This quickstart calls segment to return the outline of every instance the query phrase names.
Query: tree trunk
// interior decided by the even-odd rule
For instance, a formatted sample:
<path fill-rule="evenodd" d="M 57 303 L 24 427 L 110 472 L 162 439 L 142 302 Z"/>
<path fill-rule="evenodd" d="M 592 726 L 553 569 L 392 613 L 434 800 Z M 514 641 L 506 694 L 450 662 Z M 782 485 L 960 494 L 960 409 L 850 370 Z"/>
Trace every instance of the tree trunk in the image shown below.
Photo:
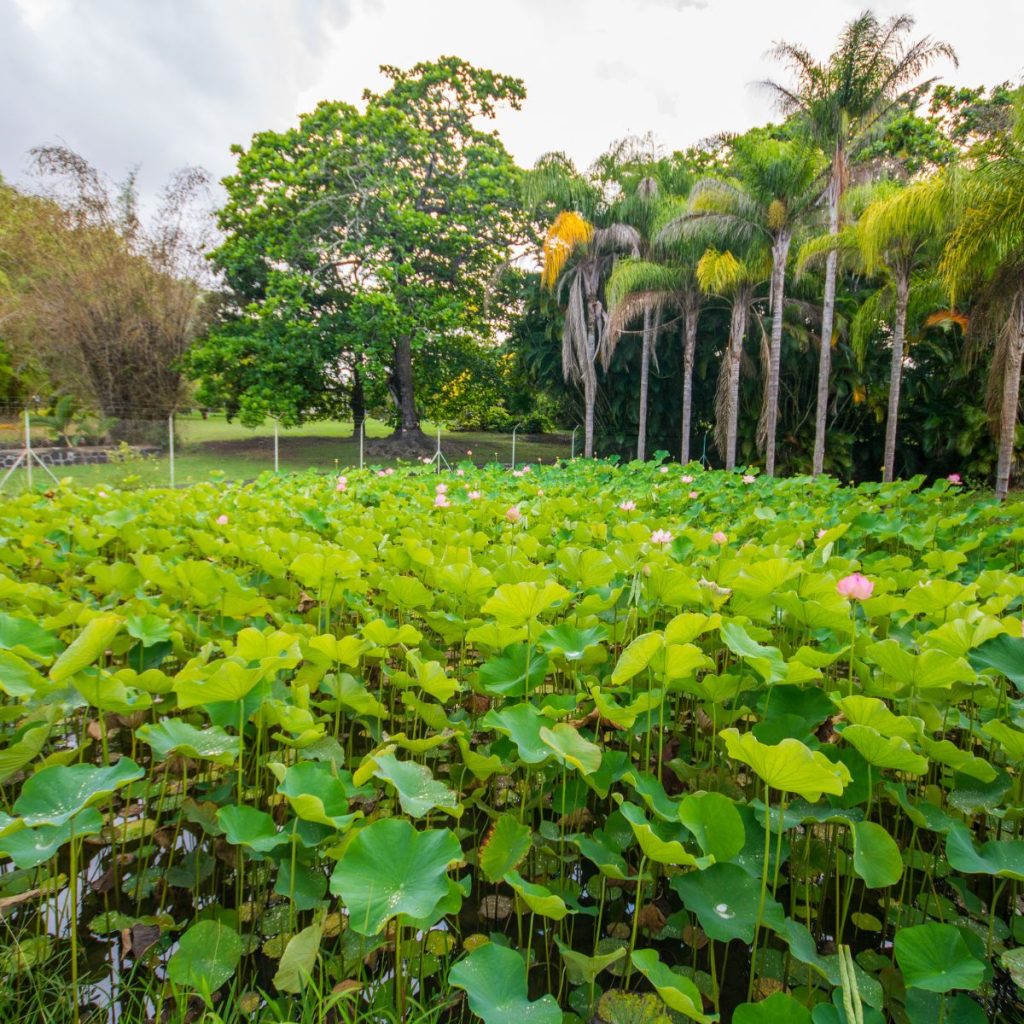
<path fill-rule="evenodd" d="M 1014 313 L 1009 328 L 1012 333 L 1008 341 L 1008 348 L 1004 371 L 995 495 L 999 501 L 1006 498 L 1009 488 L 1012 468 L 1014 444 L 1018 415 L 1022 363 L 1024 359 L 1024 291 L 1020 291 L 1016 298 Z"/>
<path fill-rule="evenodd" d="M 596 342 L 594 336 L 596 330 L 595 319 L 591 316 L 587 331 L 587 365 L 584 369 L 583 376 L 585 407 L 584 440 L 584 458 L 593 458 L 594 438 L 594 428 L 596 397 Z"/>
<path fill-rule="evenodd" d="M 350 398 L 350 404 L 353 420 L 353 426 L 354 434 L 358 435 L 361 425 L 365 422 L 366 411 L 364 386 L 358 364 L 353 367 L 353 379 Z"/>
<path fill-rule="evenodd" d="M 684 312 L 683 359 L 682 410 L 681 463 L 685 466 L 690 460 L 692 407 L 692 379 L 699 311 L 699 306 L 687 305 Z"/>
<path fill-rule="evenodd" d="M 900 274 L 896 281 L 896 304 L 890 373 L 883 470 L 883 482 L 889 483 L 893 480 L 903 359 L 907 310 L 909 298 L 909 274 Z"/>
<path fill-rule="evenodd" d="M 392 375 L 392 393 L 397 407 L 399 422 L 391 437 L 408 437 L 423 438 L 419 417 L 415 404 L 411 339 L 403 336 L 396 341 L 395 358 Z"/>
<path fill-rule="evenodd" d="M 644 319 L 642 341 L 641 375 L 640 384 L 638 433 L 636 458 L 640 461 L 644 461 L 646 457 L 646 437 L 650 364 L 653 344 L 653 330 L 651 309 L 644 310 Z"/>
<path fill-rule="evenodd" d="M 783 322 L 785 278 L 786 263 L 791 242 L 791 232 L 787 229 L 780 232 L 773 243 L 773 262 L 771 290 L 773 313 L 770 347 L 766 419 L 766 450 L 765 454 L 766 476 L 773 477 L 775 470 L 775 457 L 780 381 L 781 346 Z"/>
<path fill-rule="evenodd" d="M 813 475 L 817 476 L 823 472 L 828 407 L 831 360 L 831 346 L 833 330 L 838 254 L 834 249 L 827 256 L 822 318 L 821 345 L 820 349 L 813 463 Z M 834 158 L 832 176 L 828 190 L 829 218 L 829 234 L 835 236 L 839 230 L 839 208 L 841 187 L 840 166 L 841 155 L 838 147 Z"/>
<path fill-rule="evenodd" d="M 731 471 L 735 468 L 738 426 L 739 389 L 741 361 L 746 327 L 747 311 L 746 296 L 740 295 L 734 301 L 731 318 L 731 326 L 728 353 L 728 397 L 725 466 L 726 471 Z"/>

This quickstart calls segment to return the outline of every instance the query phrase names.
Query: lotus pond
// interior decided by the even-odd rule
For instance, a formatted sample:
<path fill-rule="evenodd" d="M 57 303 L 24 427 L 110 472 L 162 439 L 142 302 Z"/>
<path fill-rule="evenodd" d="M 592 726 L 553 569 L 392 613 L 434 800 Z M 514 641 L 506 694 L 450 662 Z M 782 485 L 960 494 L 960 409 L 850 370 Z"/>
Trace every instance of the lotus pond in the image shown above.
<path fill-rule="evenodd" d="M 753 479 L 683 468 L 579 462 L 518 472 L 473 469 L 262 478 L 251 486 L 30 495 L 0 505 L 0 1009 L 10 1020 L 482 1020 L 487 1024 L 665 1024 L 679 1020 L 832 1024 L 1015 1020 L 1024 978 L 1022 767 L 1024 762 L 1023 503 L 996 504 L 944 482 L 842 488 L 831 481 Z"/>

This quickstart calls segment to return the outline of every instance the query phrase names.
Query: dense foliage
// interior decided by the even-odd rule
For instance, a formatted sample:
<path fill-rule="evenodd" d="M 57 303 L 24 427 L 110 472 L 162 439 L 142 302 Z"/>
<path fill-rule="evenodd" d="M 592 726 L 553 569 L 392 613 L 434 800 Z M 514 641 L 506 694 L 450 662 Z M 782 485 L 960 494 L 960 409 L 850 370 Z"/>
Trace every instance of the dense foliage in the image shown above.
<path fill-rule="evenodd" d="M 2 735 L 0 1006 L 11 1019 L 69 1019 L 72 989 L 105 1020 L 114 1002 L 121 1021 L 196 1018 L 207 1003 L 225 1020 L 323 1020 L 333 1004 L 347 1020 L 417 1009 L 431 1019 L 523 1020 L 696 1021 L 981 1021 L 1009 1013 L 1023 978 L 1021 791 L 1024 660 L 1021 504 L 981 500 L 950 481 L 842 488 L 827 478 L 776 480 L 664 466 L 577 462 L 549 467 L 355 472 L 340 480 L 310 474 L 231 488 L 27 495 L 3 506 L 0 557 L 0 680 Z"/>

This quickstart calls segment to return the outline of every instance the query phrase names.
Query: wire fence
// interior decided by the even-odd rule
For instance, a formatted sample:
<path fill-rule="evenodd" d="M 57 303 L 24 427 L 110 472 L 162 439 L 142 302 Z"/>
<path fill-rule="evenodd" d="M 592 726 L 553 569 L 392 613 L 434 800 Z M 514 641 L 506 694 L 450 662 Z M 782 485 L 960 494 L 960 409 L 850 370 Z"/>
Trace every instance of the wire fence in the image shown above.
<path fill-rule="evenodd" d="M 222 410 L 196 408 L 168 411 L 166 407 L 137 405 L 107 408 L 103 414 L 89 413 L 68 405 L 33 403 L 29 407 L 0 405 L 0 490 L 8 493 L 17 486 L 36 488 L 70 478 L 88 484 L 134 484 L 179 486 L 212 479 L 252 479 L 264 471 L 321 470 L 390 465 L 404 460 L 433 464 L 438 471 L 466 461 L 481 464 L 496 462 L 515 469 L 527 462 L 549 462 L 581 455 L 581 428 L 557 434 L 527 434 L 519 423 L 508 432 L 452 431 L 425 424 L 426 438 L 413 443 L 392 440 L 390 426 L 372 419 L 362 423 L 318 421 L 287 429 L 274 417 L 251 429 L 229 421 Z"/>

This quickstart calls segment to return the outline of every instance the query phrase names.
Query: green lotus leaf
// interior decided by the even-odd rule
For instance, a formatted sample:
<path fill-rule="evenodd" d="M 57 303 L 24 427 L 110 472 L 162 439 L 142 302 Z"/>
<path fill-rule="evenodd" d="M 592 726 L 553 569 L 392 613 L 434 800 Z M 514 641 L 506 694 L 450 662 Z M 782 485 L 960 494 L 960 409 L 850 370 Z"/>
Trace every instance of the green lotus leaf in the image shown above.
<path fill-rule="evenodd" d="M 198 760 L 204 760 L 223 765 L 233 764 L 238 758 L 240 747 L 239 737 L 230 735 L 224 730 L 216 726 L 204 729 L 198 729 L 178 718 L 164 718 L 157 724 L 146 723 L 136 730 L 136 736 L 153 749 L 154 757 L 164 760 L 175 753 Z"/>
<path fill-rule="evenodd" d="M 72 684 L 89 705 L 110 713 L 127 715 L 135 712 L 147 710 L 153 704 L 149 694 L 127 687 L 122 678 L 104 670 L 91 667 L 87 667 L 75 673 Z"/>
<path fill-rule="evenodd" d="M 288 836 L 279 832 L 271 815 L 258 809 L 242 805 L 233 805 L 220 808 L 217 812 L 217 820 L 228 842 L 237 846 L 246 846 L 260 853 L 268 852 L 288 841 Z"/>
<path fill-rule="evenodd" d="M 1002 721 L 994 720 L 983 725 L 984 732 L 998 741 L 1010 759 L 1015 762 L 1024 761 L 1024 731 L 1014 729 Z"/>
<path fill-rule="evenodd" d="M 185 709 L 197 706 L 208 706 L 215 703 L 242 701 L 261 680 L 264 674 L 260 667 L 247 667 L 235 659 L 220 659 L 205 667 L 204 673 L 200 675 L 180 675 L 175 679 L 174 688 L 180 708 Z"/>
<path fill-rule="evenodd" d="M 777 992 L 757 1003 L 744 1003 L 736 1007 L 733 1016 L 733 1024 L 811 1024 L 811 1012 L 793 997 L 785 993 Z"/>
<path fill-rule="evenodd" d="M 400 761 L 391 754 L 379 754 L 372 757 L 376 764 L 373 775 L 391 784 L 397 793 L 404 812 L 414 818 L 423 817 L 437 807 L 455 817 L 460 817 L 462 810 L 457 794 L 442 783 L 434 779 L 428 767 L 412 761 Z"/>
<path fill-rule="evenodd" d="M 88 808 L 59 826 L 42 825 L 34 828 L 23 828 L 0 837 L 0 854 L 9 856 L 19 869 L 31 869 L 50 859 L 73 835 L 77 838 L 98 833 L 103 828 L 103 818 L 95 808 Z"/>
<path fill-rule="evenodd" d="M 579 834 L 571 836 L 571 841 L 577 846 L 581 854 L 597 866 L 601 874 L 608 878 L 619 880 L 625 880 L 631 877 L 626 863 L 617 849 L 609 842 L 596 834 L 592 836 Z"/>
<path fill-rule="evenodd" d="M 985 760 L 959 748 L 949 740 L 934 740 L 927 736 L 922 739 L 923 749 L 932 760 L 950 767 L 958 772 L 979 780 L 984 783 L 989 783 L 996 779 L 998 773 L 994 767 Z"/>
<path fill-rule="evenodd" d="M 924 650 L 920 655 L 911 654 L 896 640 L 890 639 L 869 645 L 866 651 L 867 658 L 880 667 L 887 676 L 909 687 L 920 689 L 949 689 L 954 683 L 973 681 L 977 676 L 967 661 L 937 649 Z"/>
<path fill-rule="evenodd" d="M 611 1024 L 672 1024 L 673 1018 L 668 1012 L 664 1002 L 654 993 L 634 993 L 612 988 L 598 999 L 598 1010 L 595 1020 Z"/>
<path fill-rule="evenodd" d="M 129 635 L 138 640 L 147 648 L 159 643 L 170 640 L 172 632 L 170 623 L 155 614 L 148 614 L 141 616 L 131 616 L 126 619 L 126 629 Z"/>
<path fill-rule="evenodd" d="M 544 886 L 524 880 L 517 871 L 510 871 L 505 875 L 504 880 L 517 894 L 532 912 L 554 921 L 562 921 L 570 911 L 562 898 Z"/>
<path fill-rule="evenodd" d="M 497 882 L 507 873 L 517 868 L 530 850 L 532 837 L 531 830 L 509 812 L 498 817 L 479 849 L 478 858 L 480 867 L 487 879 L 492 882 Z"/>
<path fill-rule="evenodd" d="M 493 729 L 511 738 L 516 745 L 521 761 L 526 764 L 536 764 L 544 761 L 551 757 L 553 750 L 540 740 L 540 730 L 548 720 L 541 715 L 534 706 L 526 702 L 522 702 L 509 707 L 505 707 L 499 710 L 492 709 L 481 720 L 481 727 L 489 729 Z"/>
<path fill-rule="evenodd" d="M 143 777 L 145 771 L 129 758 L 123 756 L 116 764 L 106 767 L 95 767 L 86 764 L 54 765 L 41 769 L 26 780 L 13 807 L 14 812 L 22 817 L 26 826 L 47 825 L 61 825 L 88 806 L 108 797 L 119 788 Z"/>
<path fill-rule="evenodd" d="M 895 936 L 895 957 L 907 986 L 933 992 L 944 993 L 957 989 L 973 990 L 983 982 L 986 966 L 972 954 L 960 930 L 952 925 L 933 923 L 898 929 Z"/>
<path fill-rule="evenodd" d="M 450 986 L 464 990 L 467 994 L 470 1010 L 487 1024 L 562 1024 L 562 1012 L 553 996 L 546 995 L 533 1002 L 529 1001 L 525 963 L 517 951 L 488 942 L 464 957 L 451 968 L 448 978 Z"/>
<path fill-rule="evenodd" d="M 176 950 L 167 963 L 167 976 L 175 985 L 197 991 L 209 1002 L 213 992 L 230 979 L 240 962 L 243 950 L 241 938 L 233 928 L 218 921 L 207 920 L 196 923 L 183 934 Z"/>
<path fill-rule="evenodd" d="M 41 627 L 34 621 L 0 612 L 0 648 L 10 651 L 17 656 L 49 664 L 59 649 L 59 642 L 55 636 Z"/>
<path fill-rule="evenodd" d="M 542 649 L 551 654 L 558 654 L 567 661 L 572 662 L 583 660 L 588 652 L 596 648 L 607 639 L 607 630 L 599 625 L 584 630 L 567 623 L 562 623 L 547 629 L 537 640 Z"/>
<path fill-rule="evenodd" d="M 299 994 L 309 981 L 314 971 L 319 951 L 323 930 L 322 923 L 313 923 L 290 938 L 273 979 L 273 984 L 278 991 Z"/>
<path fill-rule="evenodd" d="M 281 856 L 274 888 L 274 892 L 293 901 L 296 910 L 302 911 L 317 908 L 323 903 L 328 887 L 328 878 L 317 866 L 306 862 L 297 855 L 292 858 L 292 849 L 288 848 L 277 852 Z M 302 837 L 302 825 L 296 828 L 296 836 Z"/>
<path fill-rule="evenodd" d="M 899 847 L 889 834 L 881 825 L 866 820 L 852 823 L 851 830 L 854 846 L 854 870 L 865 882 L 869 888 L 883 888 L 897 883 L 902 876 L 904 867 Z"/>
<path fill-rule="evenodd" d="M 757 643 L 743 626 L 734 622 L 723 622 L 719 631 L 723 642 L 730 651 L 752 667 L 768 683 L 780 681 L 786 677 L 786 667 L 782 652 L 776 648 Z"/>
<path fill-rule="evenodd" d="M 928 769 L 928 759 L 914 752 L 904 738 L 894 735 L 887 738 L 870 726 L 855 724 L 847 726 L 842 732 L 842 738 L 858 751 L 870 765 L 884 769 L 889 769 L 913 775 L 924 775 Z"/>
<path fill-rule="evenodd" d="M 120 616 L 112 614 L 101 614 L 90 620 L 76 638 L 56 660 L 49 670 L 49 678 L 56 683 L 63 682 L 98 660 L 104 653 L 119 631 L 123 621 Z"/>
<path fill-rule="evenodd" d="M 418 831 L 406 819 L 379 819 L 359 830 L 348 844 L 331 877 L 331 892 L 341 897 L 348 909 L 350 927 L 359 934 L 370 935 L 378 933 L 390 919 L 399 914 L 414 918 L 425 918 L 449 891 L 448 866 L 462 857 L 459 840 L 448 829 Z"/>
<path fill-rule="evenodd" d="M 736 864 L 721 863 L 712 865 L 704 870 L 675 876 L 670 883 L 690 912 L 696 915 L 705 933 L 712 939 L 723 941 L 739 939 L 748 944 L 752 942 L 756 925 L 761 896 L 760 879 L 753 877 Z M 781 927 L 785 916 L 782 906 L 770 897 L 766 898 L 762 922 L 773 928 Z"/>
<path fill-rule="evenodd" d="M 813 804 L 825 793 L 840 795 L 851 780 L 850 772 L 842 762 L 834 764 L 818 751 L 812 751 L 798 740 L 789 738 L 773 745 L 763 744 L 750 733 L 740 733 L 736 728 L 726 728 L 718 734 L 725 740 L 729 758 L 749 765 L 757 775 L 772 788 L 798 794 Z"/>
<path fill-rule="evenodd" d="M 624 780 L 629 782 L 648 808 L 662 821 L 675 823 L 679 821 L 680 802 L 669 797 L 660 781 L 652 774 L 631 769 L 624 774 Z"/>
<path fill-rule="evenodd" d="M 618 947 L 610 952 L 593 956 L 588 956 L 572 949 L 556 935 L 555 941 L 563 961 L 570 984 L 593 984 L 599 974 L 625 956 L 627 951 L 625 946 Z"/>
<path fill-rule="evenodd" d="M 604 552 L 593 548 L 566 547 L 559 552 L 558 562 L 568 580 L 584 590 L 606 586 L 614 577 L 616 570 L 613 560 Z"/>
<path fill-rule="evenodd" d="M 47 722 L 32 724 L 25 728 L 15 740 L 0 750 L 0 784 L 33 761 L 43 749 L 49 736 L 52 726 Z"/>
<path fill-rule="evenodd" d="M 720 793 L 712 792 L 700 792 L 686 797 L 678 807 L 678 818 L 694 836 L 703 851 L 719 862 L 728 861 L 740 853 L 745 844 L 746 836 L 743 821 L 733 801 Z"/>
<path fill-rule="evenodd" d="M 597 771 L 601 764 L 602 753 L 600 747 L 582 737 L 576 728 L 566 723 L 557 723 L 550 729 L 545 726 L 540 727 L 538 737 L 542 743 L 552 751 L 559 762 L 574 768 L 583 775 L 588 775 Z"/>
<path fill-rule="evenodd" d="M 434 601 L 432 593 L 427 589 L 419 579 L 411 576 L 398 575 L 390 577 L 384 584 L 383 591 L 396 606 L 405 609 L 430 609 L 433 605 Z"/>
<path fill-rule="evenodd" d="M 990 840 L 979 846 L 975 846 L 969 828 L 957 822 L 949 830 L 946 842 L 946 860 L 955 870 L 967 874 L 984 874 L 1024 881 L 1024 839 Z"/>
<path fill-rule="evenodd" d="M 650 666 L 656 655 L 660 653 L 664 646 L 664 636 L 659 633 L 647 633 L 637 637 L 627 646 L 618 659 L 610 679 L 611 685 L 616 686 L 623 684 Z"/>
<path fill-rule="evenodd" d="M 1024 946 L 1002 952 L 1000 958 L 1000 964 L 1010 975 L 1016 985 L 1024 990 Z"/>
<path fill-rule="evenodd" d="M 341 830 L 346 829 L 353 821 L 362 816 L 362 812 L 349 813 L 346 785 L 334 772 L 331 766 L 320 762 L 301 761 L 290 766 L 279 775 L 278 792 L 285 795 L 294 813 L 301 819 Z"/>
<path fill-rule="evenodd" d="M 678 866 L 705 867 L 714 859 L 706 857 L 699 858 L 690 853 L 683 844 L 690 834 L 684 828 L 659 822 L 653 824 L 647 820 L 640 808 L 626 801 L 621 801 L 619 810 L 629 824 L 645 857 L 654 862 Z"/>
<path fill-rule="evenodd" d="M 424 660 L 411 650 L 406 653 L 406 660 L 415 677 L 417 684 L 422 690 L 442 703 L 448 702 L 460 688 L 458 680 L 448 676 L 440 662 Z"/>
<path fill-rule="evenodd" d="M 481 610 L 483 614 L 493 617 L 503 626 L 514 627 L 528 626 L 556 604 L 566 599 L 570 592 L 557 583 L 549 582 L 542 585 L 532 582 L 526 582 L 502 584 L 484 604 Z"/>
<path fill-rule="evenodd" d="M 839 702 L 840 709 L 847 721 L 852 725 L 860 725 L 872 728 L 885 737 L 899 736 L 909 743 L 918 741 L 923 733 L 923 724 L 920 719 L 902 716 L 894 714 L 883 701 L 877 698 L 858 695 L 842 697 Z"/>
<path fill-rule="evenodd" d="M 530 645 L 524 643 L 507 646 L 500 655 L 490 658 L 479 667 L 480 687 L 487 693 L 497 696 L 514 697 L 523 696 L 533 691 L 544 682 L 549 668 L 547 656 L 532 651 Z"/>
<path fill-rule="evenodd" d="M 23 658 L 7 650 L 0 650 L 0 691 L 13 698 L 31 697 L 46 687 L 46 679 Z"/>
<path fill-rule="evenodd" d="M 693 981 L 683 975 L 673 972 L 668 966 L 661 962 L 656 951 L 652 949 L 643 949 L 632 952 L 632 963 L 647 979 L 661 998 L 669 1008 L 692 1019 L 700 1024 L 708 1024 L 718 1019 L 716 1015 L 704 1014 L 701 995 Z"/>
<path fill-rule="evenodd" d="M 1004 675 L 1017 687 L 1018 691 L 1024 693 L 1024 638 L 1013 637 L 1008 634 L 1002 634 L 987 641 L 969 652 L 968 659 L 973 667 L 980 671 L 993 670 Z"/>
<path fill-rule="evenodd" d="M 638 719 L 662 705 L 665 696 L 662 690 L 650 690 L 642 692 L 628 705 L 624 707 L 618 704 L 612 696 L 605 694 L 599 687 L 595 686 L 589 690 L 601 719 L 625 729 L 631 729 Z"/>

